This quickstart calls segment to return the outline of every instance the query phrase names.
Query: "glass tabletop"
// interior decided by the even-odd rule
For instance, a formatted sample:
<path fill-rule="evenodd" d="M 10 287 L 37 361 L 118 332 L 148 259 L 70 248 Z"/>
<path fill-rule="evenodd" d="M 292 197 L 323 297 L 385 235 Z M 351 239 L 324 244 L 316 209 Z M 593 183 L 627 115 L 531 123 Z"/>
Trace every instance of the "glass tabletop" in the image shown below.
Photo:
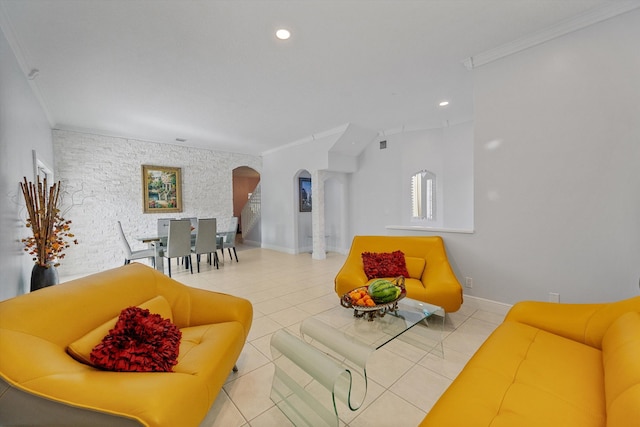
<path fill-rule="evenodd" d="M 444 308 L 408 298 L 404 298 L 398 302 L 397 310 L 388 312 L 381 317 L 376 317 L 372 320 L 368 320 L 367 316 L 361 317 L 354 316 L 354 309 L 349 309 L 339 306 L 312 317 L 321 321 L 348 339 L 375 349 L 380 348 L 397 338 L 423 349 L 431 350 L 438 346 L 442 349 L 441 344 L 445 318 Z"/>

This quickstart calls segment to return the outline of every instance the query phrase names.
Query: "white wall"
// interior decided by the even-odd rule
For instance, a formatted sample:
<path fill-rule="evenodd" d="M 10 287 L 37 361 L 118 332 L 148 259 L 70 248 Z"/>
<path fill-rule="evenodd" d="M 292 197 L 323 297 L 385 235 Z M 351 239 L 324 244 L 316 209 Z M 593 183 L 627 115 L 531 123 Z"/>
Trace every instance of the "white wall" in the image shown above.
<path fill-rule="evenodd" d="M 467 122 L 438 129 L 408 132 L 387 137 L 387 144 L 398 145 L 402 153 L 399 171 L 402 173 L 401 193 L 402 197 L 395 224 L 400 225 L 415 225 L 456 229 L 473 229 L 473 123 Z M 412 175 L 424 169 L 433 172 L 436 176 L 436 221 L 411 221 L 411 189 L 410 182 Z M 378 143 L 374 143 L 374 149 L 379 149 Z M 391 170 L 393 164 L 386 167 Z"/>
<path fill-rule="evenodd" d="M 298 249 L 298 241 L 305 236 L 299 236 L 298 225 L 298 184 L 297 177 L 299 172 L 303 170 L 309 172 L 326 169 L 328 165 L 328 151 L 340 135 L 332 135 L 313 141 L 293 145 L 263 155 L 263 170 L 261 174 L 262 247 L 277 250 L 288 253 L 296 253 Z M 305 220 L 311 213 L 304 213 Z M 315 199 L 313 209 L 317 206 Z"/>
<path fill-rule="evenodd" d="M 349 208 L 349 230 L 352 235 L 365 234 L 381 235 L 386 234 L 385 225 L 399 224 L 402 219 L 403 206 L 409 206 L 409 201 L 404 201 L 405 195 L 403 187 L 410 184 L 406 181 L 410 175 L 410 171 L 405 171 L 400 167 L 403 163 L 403 148 L 400 142 L 391 138 L 387 138 L 387 148 L 380 150 L 378 141 L 369 144 L 360 155 L 358 165 L 358 171 L 351 174 L 349 190 L 350 197 Z"/>
<path fill-rule="evenodd" d="M 350 237 L 348 234 L 348 215 L 347 204 L 343 201 L 348 200 L 347 190 L 348 192 L 348 175 L 341 173 L 331 173 L 327 175 L 325 182 L 325 236 L 326 251 L 333 252 L 347 253 L 351 243 Z"/>
<path fill-rule="evenodd" d="M 363 234 L 387 234 L 386 225 L 444 227 L 452 229 L 473 229 L 473 124 L 469 122 L 450 126 L 446 128 L 399 133 L 385 137 L 387 148 L 381 150 L 378 141 L 369 144 L 360 156 L 358 171 L 351 175 L 350 191 L 352 195 L 350 205 L 352 235 Z M 436 174 L 437 197 L 436 208 L 436 220 L 432 222 L 413 222 L 411 216 L 411 176 L 422 169 L 426 169 Z"/>
<path fill-rule="evenodd" d="M 639 294 L 640 260 L 640 87 L 640 72 L 640 11 L 635 11 L 554 40 L 474 70 L 475 103 L 475 235 L 448 234 L 444 235 L 458 278 L 468 276 L 474 278 L 474 289 L 465 290 L 468 294 L 508 303 L 524 299 L 548 300 L 548 292 L 558 292 L 562 302 L 583 302 L 617 300 Z"/>
<path fill-rule="evenodd" d="M 36 150 L 40 159 L 53 167 L 53 153 L 51 132 L 48 120 L 18 63 L 3 33 L 0 30 L 0 196 L 0 235 L 0 270 L 2 274 L 0 285 L 0 301 L 29 291 L 30 272 L 33 265 L 30 256 L 24 253 L 20 239 L 28 235 L 28 231 L 24 225 L 27 217 L 19 185 L 25 175 L 29 181 L 34 181 L 32 150 Z"/>
<path fill-rule="evenodd" d="M 451 229 L 474 230 L 474 174 L 473 123 L 464 123 L 443 129 L 444 167 L 444 174 L 442 178 L 443 192 L 443 222 L 442 227 Z"/>
<path fill-rule="evenodd" d="M 294 145 L 263 155 L 264 169 L 262 176 L 262 203 L 263 247 L 291 253 L 311 250 L 311 213 L 298 213 L 297 174 L 301 171 L 324 171 L 325 182 L 324 233 L 327 250 L 347 253 L 353 234 L 385 234 L 387 225 L 417 225 L 411 222 L 410 193 L 410 178 L 413 173 L 425 168 L 438 173 L 439 199 L 437 203 L 439 222 L 433 226 L 467 229 L 473 229 L 473 123 L 463 123 L 443 129 L 406 132 L 387 136 L 387 149 L 379 149 L 379 140 L 369 144 L 358 158 L 357 173 L 328 172 L 327 153 L 339 135 L 333 135 L 322 139 Z M 314 198 L 314 210 L 319 201 Z"/>
<path fill-rule="evenodd" d="M 54 145 L 56 156 L 56 173 L 68 192 L 74 192 L 75 204 L 64 217 L 73 221 L 72 230 L 81 244 L 70 248 L 59 269 L 61 278 L 87 274 L 121 265 L 124 257 L 115 228 L 118 220 L 122 222 L 125 233 L 134 249 L 145 248 L 144 244 L 136 242 L 135 236 L 155 234 L 157 218 L 172 217 L 216 217 L 219 222 L 218 227 L 223 228 L 225 219 L 233 216 L 232 181 L 232 169 L 241 166 L 248 166 L 260 172 L 262 168 L 260 157 L 142 141 L 56 130 L 54 134 Z M 144 214 L 142 204 L 143 193 L 141 168 L 143 164 L 178 167 L 182 167 L 182 178 L 183 212 L 170 214 Z"/>

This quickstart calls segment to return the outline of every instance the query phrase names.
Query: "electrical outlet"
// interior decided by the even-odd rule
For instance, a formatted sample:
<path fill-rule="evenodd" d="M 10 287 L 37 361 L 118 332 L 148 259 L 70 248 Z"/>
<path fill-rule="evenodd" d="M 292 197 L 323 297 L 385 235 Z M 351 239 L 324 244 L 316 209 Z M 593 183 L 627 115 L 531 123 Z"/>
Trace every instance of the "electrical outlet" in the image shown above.
<path fill-rule="evenodd" d="M 473 288 L 473 279 L 470 277 L 465 277 L 465 287 L 468 288 Z"/>
<path fill-rule="evenodd" d="M 553 292 L 549 292 L 549 302 L 559 303 L 560 301 L 560 294 L 558 293 Z"/>

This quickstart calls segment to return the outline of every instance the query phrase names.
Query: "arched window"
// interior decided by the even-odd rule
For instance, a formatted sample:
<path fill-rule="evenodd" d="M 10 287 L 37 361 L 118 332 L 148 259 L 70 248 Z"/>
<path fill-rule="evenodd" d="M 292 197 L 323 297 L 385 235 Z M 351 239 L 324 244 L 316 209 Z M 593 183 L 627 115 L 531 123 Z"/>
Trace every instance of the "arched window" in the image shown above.
<path fill-rule="evenodd" d="M 423 170 L 414 174 L 411 178 L 411 193 L 412 219 L 417 220 L 422 220 L 435 221 L 436 186 L 436 175 L 429 171 Z"/>

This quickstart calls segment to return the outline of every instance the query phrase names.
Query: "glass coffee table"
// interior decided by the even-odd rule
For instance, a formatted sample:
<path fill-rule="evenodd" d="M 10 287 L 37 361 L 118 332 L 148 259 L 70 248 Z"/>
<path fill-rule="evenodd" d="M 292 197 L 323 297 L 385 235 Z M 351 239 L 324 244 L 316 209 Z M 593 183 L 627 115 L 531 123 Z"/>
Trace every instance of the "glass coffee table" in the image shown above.
<path fill-rule="evenodd" d="M 370 321 L 366 316 L 354 316 L 354 310 L 338 306 L 302 321 L 299 338 L 285 330 L 276 331 L 271 340 L 271 349 L 275 370 L 272 387 L 271 398 L 285 415 L 297 426 L 339 426 L 338 409 L 355 411 L 363 404 L 367 389 L 366 363 L 372 353 L 395 340 L 400 340 L 423 350 L 443 356 L 442 338 L 446 313 L 443 308 L 404 297 L 398 303 L 396 309 Z"/>
<path fill-rule="evenodd" d="M 307 320 L 315 319 L 334 329 L 350 341 L 368 346 L 374 349 L 379 349 L 393 340 L 398 339 L 424 350 L 436 353 L 443 358 L 442 337 L 446 313 L 442 307 L 403 297 L 397 304 L 397 310 L 388 312 L 381 317 L 377 316 L 371 321 L 367 316 L 357 317 L 352 309 L 347 309 L 343 307 L 336 307 L 318 314 Z"/>

